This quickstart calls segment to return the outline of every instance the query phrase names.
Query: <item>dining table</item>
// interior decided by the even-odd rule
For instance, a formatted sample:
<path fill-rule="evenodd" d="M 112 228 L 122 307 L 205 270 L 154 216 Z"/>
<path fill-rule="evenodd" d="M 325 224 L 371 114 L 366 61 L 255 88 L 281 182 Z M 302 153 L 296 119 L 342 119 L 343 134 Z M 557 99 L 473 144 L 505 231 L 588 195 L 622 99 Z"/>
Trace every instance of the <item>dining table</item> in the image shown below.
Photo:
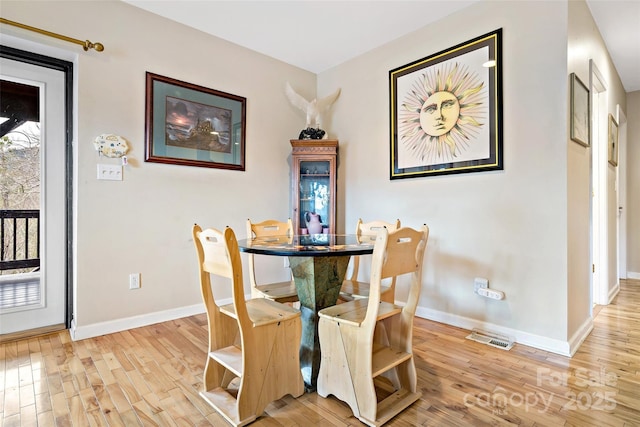
<path fill-rule="evenodd" d="M 337 304 L 339 295 L 351 256 L 373 254 L 374 239 L 364 239 L 353 234 L 304 234 L 289 236 L 265 236 L 239 240 L 238 244 L 241 252 L 265 255 L 288 257 L 300 304 L 302 327 L 302 334 L 300 348 L 300 364 L 306 392 L 316 391 L 321 358 L 321 352 L 318 334 L 318 312 L 324 308 Z"/>

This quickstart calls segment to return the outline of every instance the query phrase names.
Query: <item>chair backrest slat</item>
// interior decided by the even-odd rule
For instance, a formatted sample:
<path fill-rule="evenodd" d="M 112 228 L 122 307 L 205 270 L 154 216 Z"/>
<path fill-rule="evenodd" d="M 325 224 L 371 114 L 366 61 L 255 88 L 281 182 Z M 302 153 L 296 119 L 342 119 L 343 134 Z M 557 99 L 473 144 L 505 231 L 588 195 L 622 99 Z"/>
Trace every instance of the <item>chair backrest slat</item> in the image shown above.
<path fill-rule="evenodd" d="M 388 232 L 395 231 L 401 227 L 401 221 L 398 219 L 393 223 L 377 220 L 371 221 L 366 223 L 360 218 L 357 223 L 356 228 L 356 236 L 359 242 L 374 242 L 379 231 L 386 228 Z M 356 281 L 358 275 L 361 256 L 354 256 L 352 259 L 352 270 L 350 280 Z"/>
<path fill-rule="evenodd" d="M 275 220 L 267 220 L 257 223 L 252 223 L 249 218 L 247 221 L 247 238 L 269 236 L 293 236 L 293 226 L 291 218 L 287 222 L 283 222 Z"/>
<path fill-rule="evenodd" d="M 212 229 L 207 229 L 200 232 L 198 238 L 202 247 L 203 253 L 203 269 L 208 273 L 228 278 L 231 278 L 233 274 L 230 261 L 227 252 L 226 244 L 222 232 Z"/>

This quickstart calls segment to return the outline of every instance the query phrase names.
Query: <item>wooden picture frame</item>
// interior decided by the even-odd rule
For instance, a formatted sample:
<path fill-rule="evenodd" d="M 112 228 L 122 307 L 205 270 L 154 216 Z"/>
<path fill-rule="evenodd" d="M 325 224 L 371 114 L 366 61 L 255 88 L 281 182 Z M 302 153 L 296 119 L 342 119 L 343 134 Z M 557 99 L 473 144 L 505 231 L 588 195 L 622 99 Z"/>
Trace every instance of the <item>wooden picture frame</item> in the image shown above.
<path fill-rule="evenodd" d="M 147 72 L 146 77 L 146 86 L 145 161 L 159 163 L 236 170 L 245 171 L 246 98 Z"/>
<path fill-rule="evenodd" d="M 502 93 L 502 28 L 491 32 L 390 71 L 390 179 L 394 179 L 497 170 L 503 170 Z"/>
<path fill-rule="evenodd" d="M 570 78 L 570 139 L 586 147 L 590 146 L 590 91 L 578 77 L 575 73 L 571 73 Z"/>
<path fill-rule="evenodd" d="M 608 127 L 608 162 L 614 167 L 618 165 L 618 124 L 613 115 L 609 114 Z"/>

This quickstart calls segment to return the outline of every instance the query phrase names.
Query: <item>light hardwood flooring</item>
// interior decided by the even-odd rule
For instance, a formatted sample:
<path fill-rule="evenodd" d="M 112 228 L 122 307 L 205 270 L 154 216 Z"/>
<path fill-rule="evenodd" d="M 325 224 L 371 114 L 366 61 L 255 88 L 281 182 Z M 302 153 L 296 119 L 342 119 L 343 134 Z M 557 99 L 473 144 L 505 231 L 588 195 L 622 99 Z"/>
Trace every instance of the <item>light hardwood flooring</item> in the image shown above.
<path fill-rule="evenodd" d="M 493 425 L 550 426 L 640 426 L 640 281 L 622 281 L 621 291 L 612 304 L 602 308 L 594 322 L 594 329 L 575 355 L 570 358 L 516 344 L 509 352 L 467 340 L 468 331 L 417 318 L 415 322 L 414 345 L 422 398 L 387 425 L 392 426 L 485 426 Z M 77 342 L 71 341 L 67 331 L 0 345 L 0 426 L 30 426 L 223 426 L 228 425 L 199 397 L 207 337 L 205 315 L 199 315 Z M 312 392 L 297 399 L 286 397 L 271 404 L 254 426 L 360 426 L 348 407 L 333 397 L 324 399 Z"/>

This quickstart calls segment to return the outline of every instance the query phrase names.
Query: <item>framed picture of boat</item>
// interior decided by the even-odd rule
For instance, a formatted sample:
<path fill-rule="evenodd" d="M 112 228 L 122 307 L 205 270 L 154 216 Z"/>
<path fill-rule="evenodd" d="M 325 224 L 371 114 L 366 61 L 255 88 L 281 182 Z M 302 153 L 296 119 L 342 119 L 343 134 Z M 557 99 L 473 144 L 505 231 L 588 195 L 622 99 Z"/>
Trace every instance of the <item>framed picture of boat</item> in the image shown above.
<path fill-rule="evenodd" d="M 146 86 L 145 161 L 149 162 L 215 168 L 245 171 L 245 162 L 246 98 L 147 72 L 146 77 Z"/>

